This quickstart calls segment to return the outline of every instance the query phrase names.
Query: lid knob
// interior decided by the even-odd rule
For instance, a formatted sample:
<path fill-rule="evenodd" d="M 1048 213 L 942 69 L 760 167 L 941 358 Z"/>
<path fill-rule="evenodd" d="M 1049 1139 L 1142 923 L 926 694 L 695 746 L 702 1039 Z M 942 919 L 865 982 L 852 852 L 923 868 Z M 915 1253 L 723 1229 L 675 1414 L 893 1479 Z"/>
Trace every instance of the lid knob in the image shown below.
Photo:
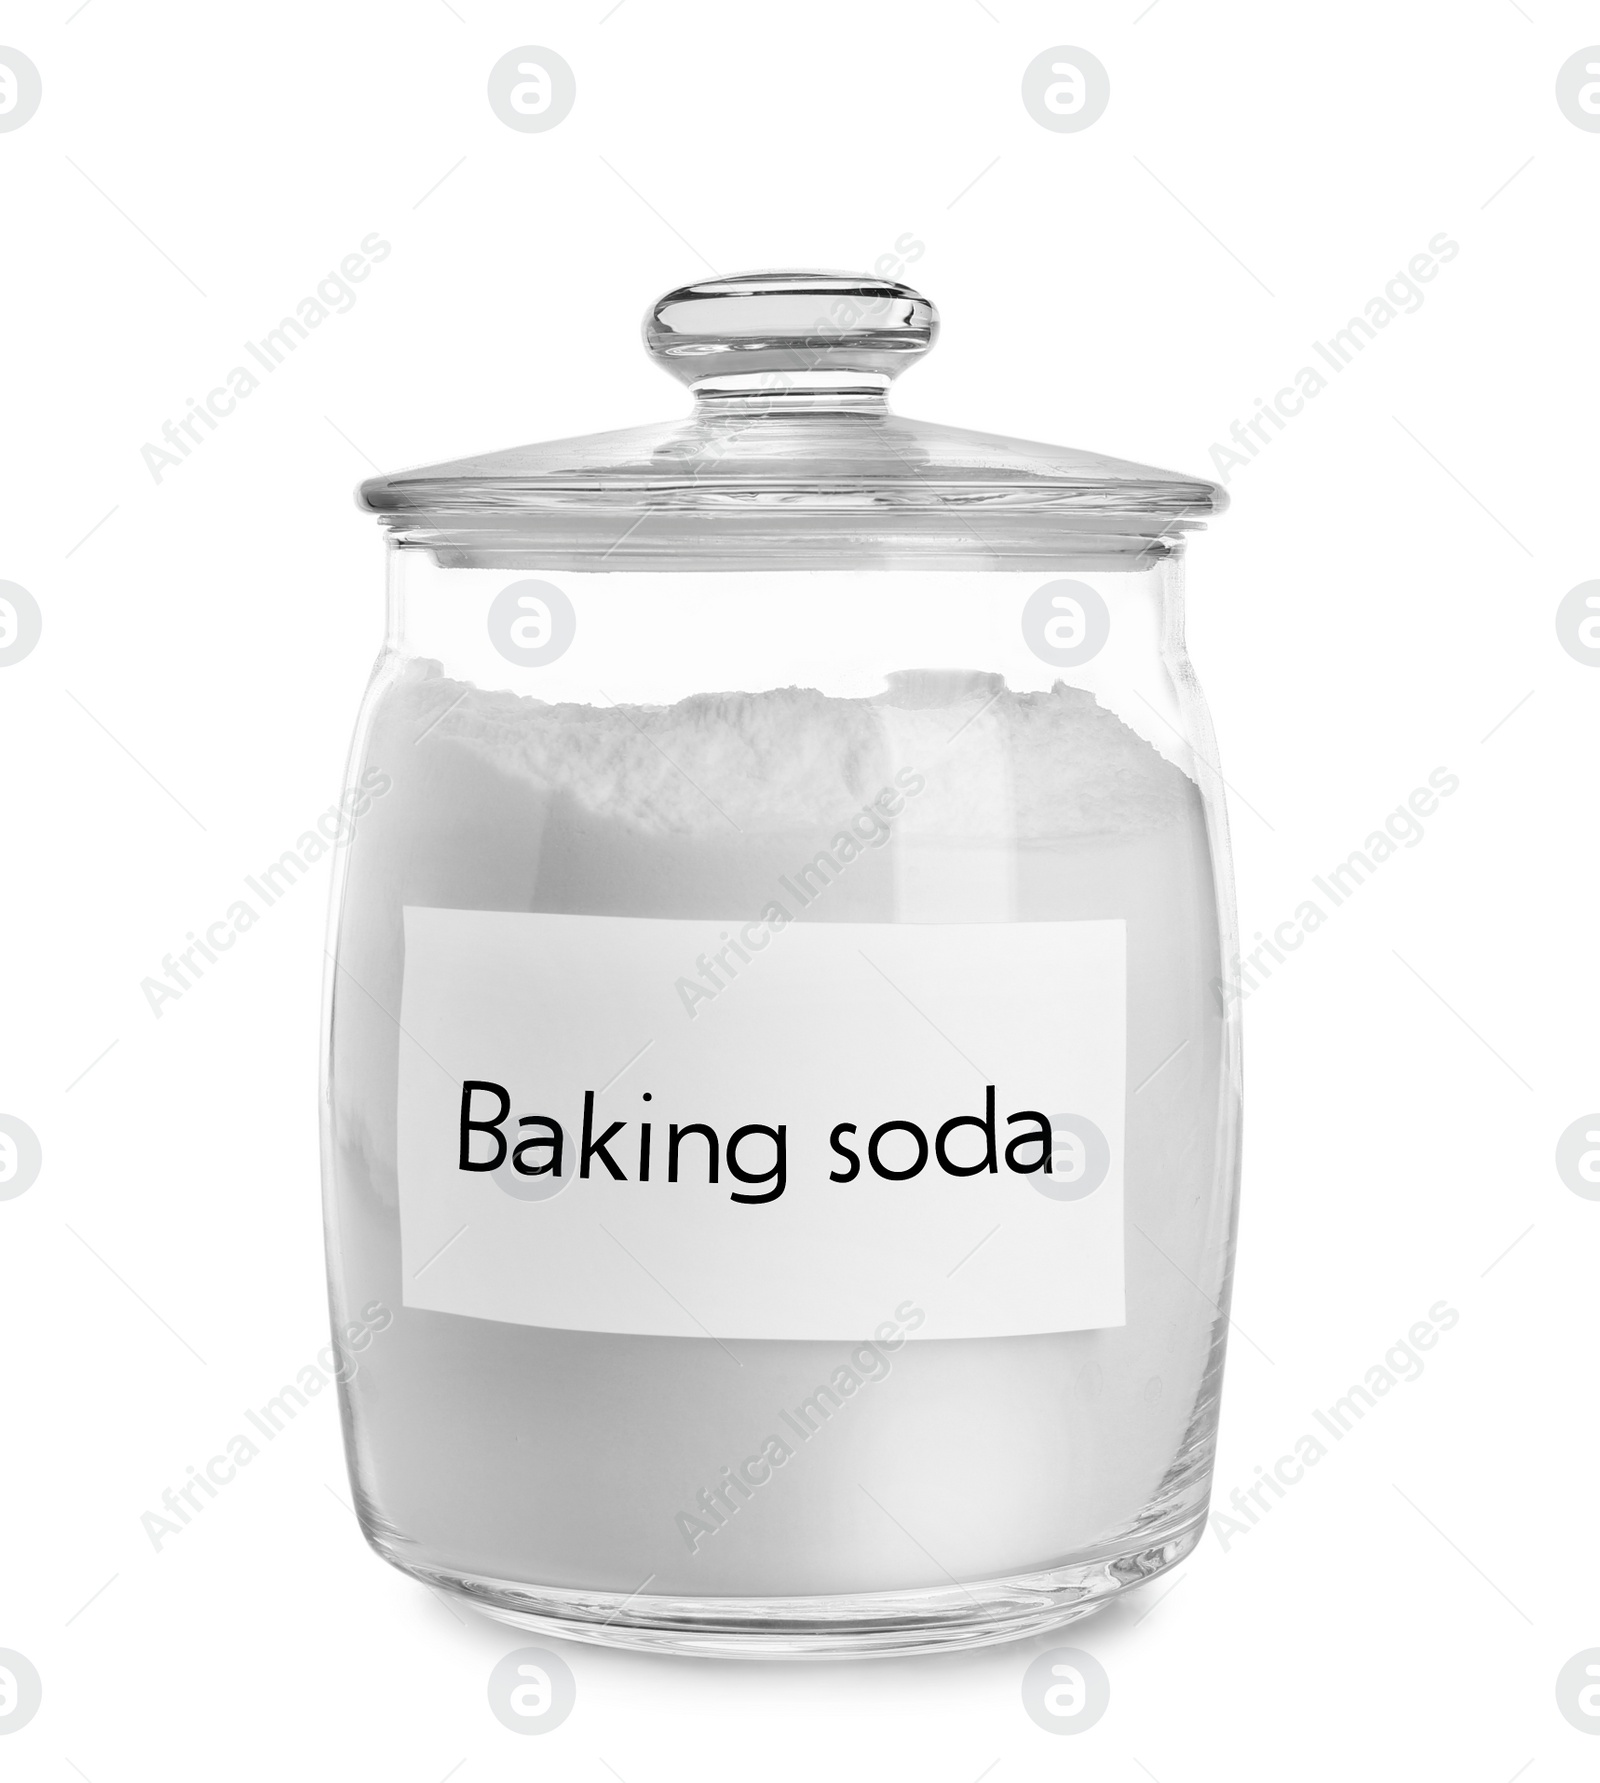
<path fill-rule="evenodd" d="M 938 314 L 930 301 L 905 285 L 864 275 L 782 271 L 745 274 L 696 283 L 667 292 L 649 310 L 643 329 L 647 350 L 670 374 L 704 394 L 730 394 L 883 391 L 890 379 L 931 348 L 938 334 Z"/>

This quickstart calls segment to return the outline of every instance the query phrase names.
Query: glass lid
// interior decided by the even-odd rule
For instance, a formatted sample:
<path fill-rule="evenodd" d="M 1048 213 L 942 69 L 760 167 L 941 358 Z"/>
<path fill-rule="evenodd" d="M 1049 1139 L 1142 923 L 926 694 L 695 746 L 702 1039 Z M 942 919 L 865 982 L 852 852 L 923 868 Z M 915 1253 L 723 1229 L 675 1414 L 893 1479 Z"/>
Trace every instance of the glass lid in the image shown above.
<path fill-rule="evenodd" d="M 904 418 L 888 408 L 889 382 L 931 348 L 940 330 L 934 305 L 906 285 L 845 273 L 765 272 L 700 282 L 666 293 L 643 324 L 647 351 L 694 394 L 693 412 L 685 419 L 510 449 L 370 479 L 359 494 L 401 544 L 430 550 L 445 564 L 605 569 L 795 567 L 1090 567 L 1101 558 L 1120 567 L 1176 551 L 1184 533 L 1227 502 L 1215 483 L 1108 457 Z"/>

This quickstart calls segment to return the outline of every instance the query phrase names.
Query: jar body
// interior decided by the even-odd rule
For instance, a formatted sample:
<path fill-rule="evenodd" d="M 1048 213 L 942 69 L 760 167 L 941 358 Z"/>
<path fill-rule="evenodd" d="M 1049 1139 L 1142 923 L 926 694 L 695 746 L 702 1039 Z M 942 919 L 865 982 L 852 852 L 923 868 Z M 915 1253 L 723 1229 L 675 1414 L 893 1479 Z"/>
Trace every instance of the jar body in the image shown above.
<path fill-rule="evenodd" d="M 326 1039 L 325 1186 L 335 1334 L 380 1324 L 341 1383 L 351 1474 L 365 1531 L 384 1557 L 501 1615 L 584 1637 L 724 1652 L 906 1650 L 1002 1638 L 1064 1621 L 1182 1557 L 1204 1523 L 1225 1340 L 1238 1157 L 1238 1043 L 1222 982 L 1234 924 L 1214 744 L 1182 640 L 1181 558 L 1087 561 L 1053 570 L 680 572 L 442 566 L 426 549 L 391 549 L 390 631 L 358 729 L 348 793 L 360 813 L 336 891 Z M 723 1116 L 668 1125 L 701 1093 Z M 1042 1109 L 1052 1137 L 1010 1149 Z"/>

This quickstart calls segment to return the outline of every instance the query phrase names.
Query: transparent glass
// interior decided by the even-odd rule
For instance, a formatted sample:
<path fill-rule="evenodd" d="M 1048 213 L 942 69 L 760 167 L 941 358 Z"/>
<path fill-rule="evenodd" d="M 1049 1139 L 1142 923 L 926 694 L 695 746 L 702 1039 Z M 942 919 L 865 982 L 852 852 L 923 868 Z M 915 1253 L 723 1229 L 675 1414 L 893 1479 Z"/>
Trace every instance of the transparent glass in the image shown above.
<path fill-rule="evenodd" d="M 357 821 L 335 894 L 325 1056 L 325 1190 L 334 1334 L 352 1351 L 341 1393 L 351 1475 L 363 1531 L 386 1560 L 508 1621 L 579 1639 L 754 1657 L 922 1651 L 1014 1638 L 1067 1622 L 1181 1560 L 1203 1528 L 1217 1422 L 1235 1229 L 1239 1117 L 1238 1032 L 1218 990 L 1234 941 L 1225 818 L 1212 733 L 1183 641 L 1182 545 L 1171 514 L 1149 513 L 1150 480 L 1102 468 L 1093 501 L 1002 477 L 959 516 L 899 472 L 906 441 L 883 445 L 881 389 L 850 397 L 801 379 L 799 414 L 773 397 L 766 364 L 754 398 L 711 389 L 675 435 L 687 476 L 640 495 L 637 449 L 593 455 L 633 465 L 634 532 L 654 530 L 648 547 L 602 548 L 593 468 L 559 496 L 479 473 L 413 505 L 391 540 L 387 635 L 357 728 L 346 793 Z M 1125 924 L 1124 1323 L 1104 1328 L 943 1339 L 901 1310 L 945 1289 L 883 1272 L 892 1341 L 755 1338 L 701 1328 L 690 1307 L 655 1335 L 555 1328 L 422 1308 L 415 1284 L 434 1259 L 402 1245 L 398 1144 L 408 908 L 749 922 L 856 823 L 878 788 L 920 782 L 914 803 L 793 903 L 797 924 Z M 849 431 L 852 400 L 871 440 L 852 449 L 870 496 L 814 469 Z M 812 465 L 776 504 L 748 464 L 763 452 Z M 789 1430 L 787 1465 L 749 1469 L 772 1432 Z M 507 588 L 534 589 L 523 629 L 507 634 Z M 759 444 L 773 430 L 803 436 L 786 454 Z M 370 504 L 393 514 L 392 479 Z M 843 1366 L 856 1386 L 824 1396 Z"/>

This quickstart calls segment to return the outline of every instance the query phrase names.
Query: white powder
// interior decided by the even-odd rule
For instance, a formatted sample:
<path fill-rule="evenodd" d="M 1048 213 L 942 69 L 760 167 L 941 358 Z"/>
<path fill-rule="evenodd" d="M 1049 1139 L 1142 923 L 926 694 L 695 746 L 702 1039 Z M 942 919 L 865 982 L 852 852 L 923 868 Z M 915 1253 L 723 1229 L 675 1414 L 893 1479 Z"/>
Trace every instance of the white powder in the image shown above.
<path fill-rule="evenodd" d="M 1222 1020 L 1207 988 L 1218 972 L 1215 902 L 1201 797 L 1189 779 L 1085 692 L 1011 693 L 990 675 L 899 674 L 882 700 L 837 700 L 810 689 L 698 696 L 664 708 L 554 705 L 464 685 L 415 662 L 390 678 L 371 707 L 361 757 L 394 780 L 351 846 L 340 926 L 332 1047 L 333 1145 L 330 1218 L 337 1316 L 376 1298 L 401 1311 L 350 1386 L 354 1455 L 368 1529 L 401 1564 L 558 1587 L 657 1594 L 759 1596 L 909 1589 L 1023 1573 L 1184 1527 L 1199 1509 L 1214 1422 L 1228 1217 L 1217 1152 L 1226 1128 Z M 754 1453 L 848 1356 L 849 1344 L 612 1336 L 530 1328 L 403 1309 L 394 1156 L 403 905 L 672 917 L 756 915 L 778 875 L 813 855 L 902 767 L 926 781 L 885 847 L 864 853 L 802 920 L 871 922 L 1125 919 L 1128 941 L 1125 1327 L 1029 1338 L 908 1341 L 889 1358 L 889 1373 L 818 1428 L 751 1501 L 691 1553 L 675 1520 L 724 1467 Z"/>
<path fill-rule="evenodd" d="M 390 694 L 394 715 L 443 741 L 452 741 L 506 774 L 616 824 L 650 835 L 715 835 L 725 823 L 754 835 L 827 827 L 877 790 L 884 774 L 890 723 L 901 755 L 931 764 L 946 754 L 952 733 L 989 719 L 988 733 L 1002 732 L 1013 775 L 1013 809 L 964 801 L 958 780 L 940 809 L 941 828 L 977 841 L 1000 835 L 1056 840 L 1069 836 L 1140 833 L 1176 820 L 1190 799 L 1188 780 L 1083 690 L 1060 684 L 1049 693 L 1007 693 L 988 675 L 908 676 L 889 702 L 833 699 L 811 689 L 697 695 L 672 706 L 628 708 L 546 704 L 527 697 L 463 687 L 430 664 L 416 664 Z"/>

